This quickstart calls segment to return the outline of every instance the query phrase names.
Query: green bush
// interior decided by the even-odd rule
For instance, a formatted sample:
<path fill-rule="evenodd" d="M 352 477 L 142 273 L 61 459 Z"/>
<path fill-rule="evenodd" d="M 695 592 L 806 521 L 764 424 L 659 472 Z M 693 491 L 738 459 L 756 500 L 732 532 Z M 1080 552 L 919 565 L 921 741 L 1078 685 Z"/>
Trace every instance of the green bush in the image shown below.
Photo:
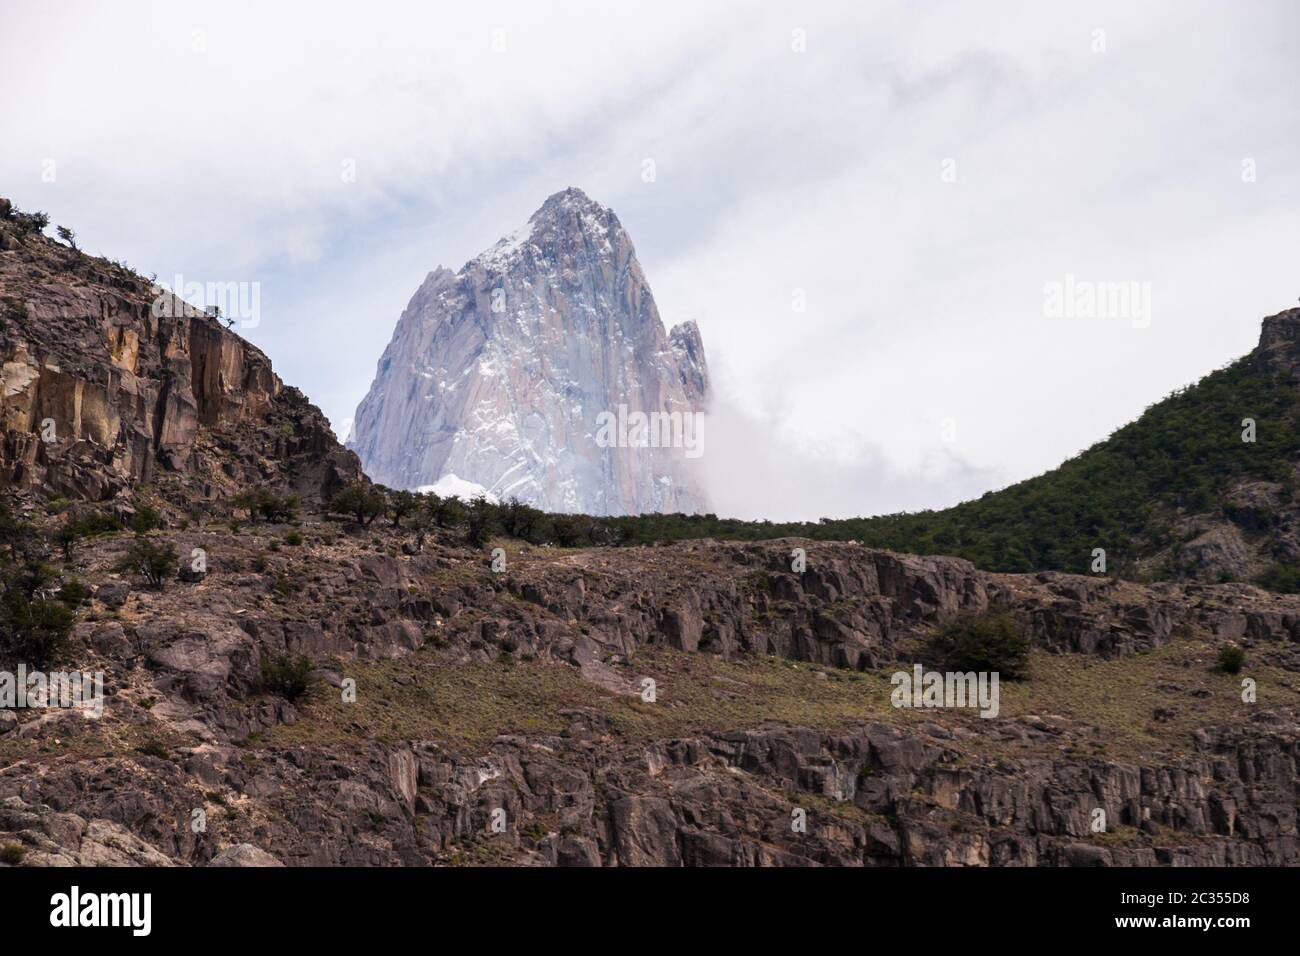
<path fill-rule="evenodd" d="M 1005 612 L 990 612 L 982 614 L 964 614 L 945 624 L 931 639 L 929 651 L 942 669 L 951 671 L 999 672 L 1000 679 L 1013 680 L 1026 678 L 1030 643 L 1011 615 Z"/>
<path fill-rule="evenodd" d="M 113 515 L 97 511 L 78 511 L 69 515 L 55 532 L 54 537 L 62 552 L 65 561 L 70 561 L 77 542 L 83 539 L 117 532 L 123 528 L 121 522 Z"/>
<path fill-rule="evenodd" d="M 350 515 L 360 524 L 367 527 L 379 516 L 387 511 L 387 498 L 378 488 L 363 481 L 359 480 L 350 483 L 333 496 L 329 504 L 329 512 L 339 514 Z"/>
<path fill-rule="evenodd" d="M 1218 670 L 1228 674 L 1238 674 L 1245 662 L 1245 652 L 1241 647 L 1229 644 L 1220 649 L 1217 659 Z"/>
<path fill-rule="evenodd" d="M 16 866 L 20 865 L 26 854 L 26 849 L 23 845 L 16 843 L 7 843 L 0 847 L 0 863 L 12 866 Z"/>
<path fill-rule="evenodd" d="M 130 523 L 131 530 L 140 535 L 146 534 L 151 531 L 159 529 L 162 525 L 162 516 L 159 510 L 151 504 L 142 500 L 137 500 L 134 504 L 134 514 Z"/>
<path fill-rule="evenodd" d="M 30 559 L 16 563 L 5 560 L 0 554 L 0 658 L 27 663 L 37 667 L 46 667 L 66 655 L 74 616 L 70 607 L 59 598 L 60 576 L 54 568 L 40 561 Z"/>
<path fill-rule="evenodd" d="M 313 682 L 311 674 L 313 667 L 310 659 L 303 655 L 294 655 L 284 654 L 262 660 L 262 687 L 265 691 L 278 694 L 290 701 L 295 701 L 307 692 Z"/>
<path fill-rule="evenodd" d="M 132 543 L 125 558 L 118 566 L 119 571 L 133 571 L 140 574 L 151 587 L 161 588 L 166 578 L 178 568 L 178 555 L 175 547 L 170 544 L 158 544 L 145 536 L 137 536 Z"/>
<path fill-rule="evenodd" d="M 280 496 L 269 489 L 263 488 L 242 493 L 234 499 L 234 505 L 249 512 L 250 519 L 261 520 L 271 523 L 287 523 L 297 520 L 301 503 L 299 495 L 295 493 Z"/>
<path fill-rule="evenodd" d="M 1273 592 L 1291 594 L 1300 593 L 1300 565 L 1278 563 L 1271 566 L 1264 572 L 1256 578 L 1256 583 L 1262 587 Z"/>
<path fill-rule="evenodd" d="M 58 599 L 70 608 L 75 608 L 85 603 L 91 595 L 91 589 L 77 577 L 71 577 L 64 580 L 56 595 Z"/>

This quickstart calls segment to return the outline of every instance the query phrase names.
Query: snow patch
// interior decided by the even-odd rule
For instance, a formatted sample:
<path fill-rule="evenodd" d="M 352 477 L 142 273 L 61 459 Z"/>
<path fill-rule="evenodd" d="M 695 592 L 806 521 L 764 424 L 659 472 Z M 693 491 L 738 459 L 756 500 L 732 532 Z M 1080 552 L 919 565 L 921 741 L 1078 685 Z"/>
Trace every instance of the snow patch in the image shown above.
<path fill-rule="evenodd" d="M 460 478 L 454 474 L 450 473 L 441 477 L 434 484 L 417 486 L 416 491 L 423 494 L 431 493 L 443 498 L 458 498 L 467 503 L 478 497 L 484 497 L 490 504 L 499 504 L 498 499 L 483 486 L 474 482 Z"/>

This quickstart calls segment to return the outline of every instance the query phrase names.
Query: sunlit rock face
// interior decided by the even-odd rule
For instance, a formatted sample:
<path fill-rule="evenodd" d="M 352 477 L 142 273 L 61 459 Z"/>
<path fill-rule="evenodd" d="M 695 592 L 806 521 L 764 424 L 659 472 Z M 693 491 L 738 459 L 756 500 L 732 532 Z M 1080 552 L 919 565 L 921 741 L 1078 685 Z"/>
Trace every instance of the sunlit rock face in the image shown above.
<path fill-rule="evenodd" d="M 450 474 L 482 486 L 499 499 L 515 498 L 548 511 L 610 515 L 708 510 L 698 470 L 706 439 L 702 417 L 710 386 L 699 328 L 689 321 L 666 332 L 630 238 L 612 211 L 573 187 L 551 196 L 523 227 L 454 272 L 440 267 L 428 275 L 402 315 L 370 389 L 357 411 L 349 443 L 372 478 L 391 487 L 418 488 Z"/>

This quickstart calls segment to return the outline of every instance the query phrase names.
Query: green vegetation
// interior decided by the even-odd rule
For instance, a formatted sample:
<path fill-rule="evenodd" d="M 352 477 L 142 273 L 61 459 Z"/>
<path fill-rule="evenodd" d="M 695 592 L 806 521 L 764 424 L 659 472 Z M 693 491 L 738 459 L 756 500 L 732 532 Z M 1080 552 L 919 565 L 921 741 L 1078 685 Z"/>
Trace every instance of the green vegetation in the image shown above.
<path fill-rule="evenodd" d="M 544 660 L 448 666 L 430 649 L 397 660 L 349 661 L 346 667 L 367 707 L 344 703 L 338 694 L 312 695 L 300 709 L 300 720 L 267 730 L 259 744 L 283 746 L 436 739 L 450 746 L 484 746 L 501 734 L 562 734 L 571 724 L 570 708 L 596 708 L 619 739 L 631 742 L 751 728 L 766 721 L 833 731 L 876 720 L 900 726 L 933 722 L 970 729 L 961 748 L 994 756 L 1021 752 L 1022 743 L 988 736 L 988 722 L 971 709 L 909 709 L 890 706 L 892 663 L 879 671 L 852 672 L 765 656 L 732 660 L 658 647 L 640 648 L 634 665 L 618 667 L 634 688 L 642 675 L 655 678 L 658 701 L 648 704 L 634 694 L 613 694 L 582 679 L 574 668 Z M 1192 635 L 1148 652 L 1115 658 L 1031 651 L 1032 679 L 1001 684 L 1001 716 L 1056 715 L 1078 730 L 1078 739 L 1115 758 L 1144 757 L 1179 744 L 1197 729 L 1243 719 L 1240 689 L 1232 679 L 1208 667 L 1219 647 Z M 1250 668 L 1262 701 L 1272 708 L 1300 706 L 1291 671 L 1261 663 Z M 1156 708 L 1173 714 L 1155 720 Z"/>
<path fill-rule="evenodd" d="M 134 514 L 130 523 L 131 530 L 138 535 L 144 535 L 151 531 L 161 528 L 163 524 L 163 520 L 161 512 L 149 502 L 142 499 L 137 499 L 134 504 Z"/>
<path fill-rule="evenodd" d="M 1240 672 L 1245 660 L 1245 651 L 1241 648 L 1232 644 L 1222 647 L 1217 658 L 1217 665 L 1219 670 L 1228 674 L 1236 674 Z"/>
<path fill-rule="evenodd" d="M 400 528 L 402 519 L 416 511 L 420 504 L 419 496 L 409 491 L 402 490 L 390 492 L 387 496 L 387 511 L 392 523 L 393 528 Z"/>
<path fill-rule="evenodd" d="M 178 553 L 172 544 L 160 544 L 142 535 L 137 535 L 128 550 L 126 557 L 118 566 L 121 571 L 133 571 L 140 574 L 152 588 L 161 588 L 165 580 L 178 566 Z"/>
<path fill-rule="evenodd" d="M 75 616 L 69 606 L 55 595 L 59 576 L 53 568 L 38 561 L 27 561 L 19 565 L 4 568 L 0 581 L 0 657 L 26 662 L 37 667 L 45 667 L 59 659 L 66 652 Z"/>
<path fill-rule="evenodd" d="M 151 756 L 160 759 L 168 760 L 171 756 L 170 751 L 164 743 L 155 738 L 149 738 L 141 743 L 135 748 L 136 752 L 147 756 Z"/>
<path fill-rule="evenodd" d="M 267 692 L 275 693 L 292 702 L 303 696 L 310 688 L 313 681 L 312 674 L 313 667 L 309 658 L 304 655 L 295 655 L 284 654 L 263 660 L 262 668 L 262 689 Z"/>
<path fill-rule="evenodd" d="M 388 506 L 386 495 L 376 486 L 370 485 L 364 481 L 359 480 L 350 483 L 333 496 L 329 504 L 329 512 L 352 516 L 358 524 L 367 527 L 378 517 L 386 512 Z"/>
<path fill-rule="evenodd" d="M 946 670 L 965 672 L 997 672 L 1002 680 L 1015 680 L 1027 676 L 1030 642 L 1009 612 L 991 612 L 978 615 L 968 614 L 957 617 L 944 626 L 934 635 L 929 648 L 937 664 Z"/>
<path fill-rule="evenodd" d="M 1300 565 L 1279 563 L 1270 567 L 1257 578 L 1256 582 L 1262 587 L 1274 592 L 1291 594 L 1300 593 Z"/>
<path fill-rule="evenodd" d="M 25 857 L 27 851 L 23 845 L 16 843 L 7 843 L 0 847 L 0 863 L 11 866 L 19 866 Z"/>
<path fill-rule="evenodd" d="M 122 523 L 113 515 L 93 510 L 87 511 L 73 511 L 54 534 L 65 561 L 70 561 L 73 556 L 76 544 L 81 540 L 122 531 Z"/>
<path fill-rule="evenodd" d="M 242 493 L 233 500 L 234 507 L 248 511 L 251 520 L 260 520 L 271 523 L 287 523 L 297 520 L 301 505 L 300 496 L 295 493 L 280 495 L 267 488 L 260 488 Z"/>

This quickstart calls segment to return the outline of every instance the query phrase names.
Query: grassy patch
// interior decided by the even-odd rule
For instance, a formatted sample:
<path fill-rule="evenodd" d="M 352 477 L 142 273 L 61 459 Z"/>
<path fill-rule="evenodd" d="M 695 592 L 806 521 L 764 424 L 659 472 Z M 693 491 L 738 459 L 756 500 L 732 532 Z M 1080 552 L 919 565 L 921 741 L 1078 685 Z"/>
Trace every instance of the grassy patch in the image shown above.
<path fill-rule="evenodd" d="M 545 661 L 446 666 L 428 650 L 396 661 L 352 662 L 342 666 L 343 675 L 357 679 L 357 704 L 345 704 L 336 689 L 320 689 L 307 696 L 299 722 L 268 730 L 261 744 L 346 744 L 367 739 L 386 741 L 432 740 L 482 749 L 500 734 L 563 735 L 572 720 L 561 711 L 591 707 L 603 713 L 614 736 L 628 742 L 749 729 L 771 722 L 834 731 L 875 720 L 901 725 L 920 722 L 966 730 L 947 745 L 980 756 L 1008 755 L 1030 747 L 1082 757 L 1130 758 L 1186 750 L 1188 735 L 1200 727 L 1246 720 L 1255 708 L 1300 707 L 1300 696 L 1286 671 L 1254 665 L 1235 677 L 1214 670 L 1216 646 L 1186 639 L 1143 654 L 1115 660 L 1033 652 L 1027 681 L 1001 684 L 1001 714 L 992 721 L 979 718 L 974 710 L 893 709 L 888 672 L 854 673 L 768 657 L 724 661 L 714 656 L 646 648 L 624 673 L 633 687 L 645 676 L 656 680 L 656 702 L 615 694 L 583 680 L 574 667 Z M 1062 735 L 1023 743 L 996 733 L 1010 722 L 1039 723 L 1038 717 L 1062 718 Z M 1242 703 L 1240 679 L 1246 675 L 1258 682 L 1258 704 Z"/>

